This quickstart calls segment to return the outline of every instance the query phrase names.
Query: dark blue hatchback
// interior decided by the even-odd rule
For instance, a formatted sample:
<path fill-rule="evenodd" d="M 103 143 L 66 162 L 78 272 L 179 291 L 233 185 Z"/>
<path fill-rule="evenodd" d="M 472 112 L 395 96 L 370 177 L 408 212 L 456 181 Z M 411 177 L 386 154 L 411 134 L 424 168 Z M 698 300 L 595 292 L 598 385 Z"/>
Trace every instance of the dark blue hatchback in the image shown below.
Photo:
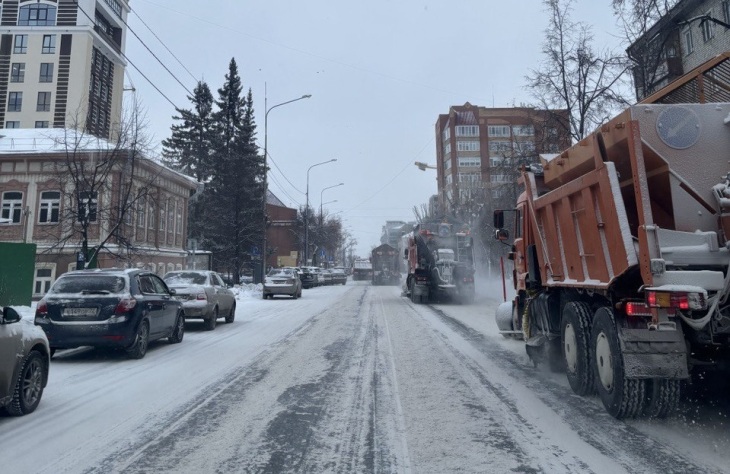
<path fill-rule="evenodd" d="M 145 356 L 149 341 L 167 337 L 171 343 L 181 343 L 184 333 L 184 318 L 181 303 L 173 298 L 174 291 L 169 289 L 161 278 L 151 272 L 135 269 L 103 269 L 68 272 L 59 277 L 42 300 L 36 305 L 35 324 L 41 327 L 47 335 L 52 353 L 57 349 L 85 346 L 124 348 L 131 358 L 139 359 Z"/>

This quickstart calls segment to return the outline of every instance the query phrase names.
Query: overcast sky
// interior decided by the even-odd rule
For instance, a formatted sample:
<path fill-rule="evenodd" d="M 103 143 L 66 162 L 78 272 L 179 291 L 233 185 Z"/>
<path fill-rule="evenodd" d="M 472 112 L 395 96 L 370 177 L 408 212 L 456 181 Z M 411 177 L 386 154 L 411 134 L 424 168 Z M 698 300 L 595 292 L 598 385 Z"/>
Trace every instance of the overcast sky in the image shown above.
<path fill-rule="evenodd" d="M 130 27 L 190 91 L 198 78 L 207 81 L 216 98 L 231 58 L 235 57 L 245 88 L 252 88 L 260 147 L 264 141 L 265 95 L 269 107 L 310 93 L 313 97 L 275 108 L 268 116 L 268 150 L 272 159 L 269 187 L 286 205 L 296 208 L 305 203 L 308 167 L 336 157 L 337 162 L 312 168 L 309 177 L 309 202 L 318 211 L 321 196 L 329 213 L 339 213 L 348 232 L 357 240 L 356 253 L 366 255 L 378 243 L 385 220 L 414 220 L 413 207 L 427 202 L 436 191 L 436 170 L 419 171 L 413 161 L 435 163 L 434 125 L 439 114 L 447 113 L 450 106 L 465 104 L 503 107 L 530 103 L 524 77 L 541 59 L 540 52 L 547 20 L 540 0 L 372 0 L 360 2 L 329 0 L 266 0 L 131 0 Z M 160 65 L 131 32 L 127 36 L 126 55 L 177 107 L 190 108 L 186 90 Z M 169 136 L 174 107 L 130 65 L 126 80 L 146 109 L 152 134 L 157 142 Z M 620 40 L 608 0 L 578 0 L 572 19 L 591 23 L 599 46 L 619 47 Z M 148 25 L 180 62 L 166 50 L 145 25 Z M 322 190 L 342 182 L 344 186 Z"/>

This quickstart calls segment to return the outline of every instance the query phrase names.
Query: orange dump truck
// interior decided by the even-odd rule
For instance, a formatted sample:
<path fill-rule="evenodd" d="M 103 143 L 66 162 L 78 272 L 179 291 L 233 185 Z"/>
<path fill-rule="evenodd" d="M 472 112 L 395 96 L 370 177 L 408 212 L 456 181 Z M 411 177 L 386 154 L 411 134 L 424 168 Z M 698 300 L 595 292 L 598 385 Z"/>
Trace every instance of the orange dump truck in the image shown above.
<path fill-rule="evenodd" d="M 572 389 L 581 396 L 597 392 L 608 412 L 616 418 L 664 417 L 674 409 L 680 397 L 680 382 L 698 368 L 727 370 L 730 359 L 730 241 L 730 103 L 703 104 L 641 104 L 629 108 L 589 136 L 559 155 L 541 157 L 541 166 L 524 169 L 519 182 L 524 189 L 514 210 L 495 212 L 496 237 L 510 245 L 516 298 L 499 306 L 495 319 L 503 335 L 524 338 L 532 362 L 546 361 L 554 370 L 565 370 Z M 504 229 L 505 217 L 514 217 L 514 229 Z"/>

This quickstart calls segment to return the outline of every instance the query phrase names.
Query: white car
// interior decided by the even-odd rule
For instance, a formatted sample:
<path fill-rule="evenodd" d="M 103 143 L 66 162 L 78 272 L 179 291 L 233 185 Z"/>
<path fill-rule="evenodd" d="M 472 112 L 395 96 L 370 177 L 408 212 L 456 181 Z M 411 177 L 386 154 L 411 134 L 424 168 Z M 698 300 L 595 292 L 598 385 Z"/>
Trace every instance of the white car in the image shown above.
<path fill-rule="evenodd" d="M 22 320 L 20 316 L 14 309 L 7 307 L 0 314 L 0 408 L 4 408 L 10 415 L 18 416 L 28 414 L 34 411 L 40 403 L 43 391 L 47 383 L 50 363 L 50 347 L 44 331 L 39 327 L 35 326 L 29 321 Z"/>
<path fill-rule="evenodd" d="M 302 284 L 298 272 L 295 268 L 286 267 L 284 268 L 272 268 L 266 276 L 263 285 L 263 299 L 271 298 L 275 295 L 288 295 L 295 299 L 302 297 Z"/>
<path fill-rule="evenodd" d="M 168 287 L 175 290 L 175 298 L 182 301 L 185 319 L 203 319 L 205 323 L 205 330 L 214 330 L 220 317 L 225 317 L 226 323 L 233 323 L 235 318 L 236 302 L 234 294 L 224 283 L 220 275 L 214 271 L 196 270 L 169 271 L 163 278 Z"/>

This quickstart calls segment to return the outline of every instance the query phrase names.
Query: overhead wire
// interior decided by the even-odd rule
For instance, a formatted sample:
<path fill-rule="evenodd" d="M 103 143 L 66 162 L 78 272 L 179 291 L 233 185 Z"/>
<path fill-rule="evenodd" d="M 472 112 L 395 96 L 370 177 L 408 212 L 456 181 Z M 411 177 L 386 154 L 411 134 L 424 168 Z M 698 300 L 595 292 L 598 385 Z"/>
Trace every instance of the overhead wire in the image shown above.
<path fill-rule="evenodd" d="M 290 185 L 292 188 L 301 194 L 306 194 L 306 193 L 298 189 L 286 176 L 276 163 L 272 156 L 271 155 L 267 149 L 267 157 L 282 176 Z"/>
<path fill-rule="evenodd" d="M 170 49 L 159 37 L 147 24 L 135 10 L 131 10 L 139 20 L 150 32 L 180 65 L 190 76 L 196 83 L 199 79 L 195 77 L 185 65 L 181 61 Z"/>

